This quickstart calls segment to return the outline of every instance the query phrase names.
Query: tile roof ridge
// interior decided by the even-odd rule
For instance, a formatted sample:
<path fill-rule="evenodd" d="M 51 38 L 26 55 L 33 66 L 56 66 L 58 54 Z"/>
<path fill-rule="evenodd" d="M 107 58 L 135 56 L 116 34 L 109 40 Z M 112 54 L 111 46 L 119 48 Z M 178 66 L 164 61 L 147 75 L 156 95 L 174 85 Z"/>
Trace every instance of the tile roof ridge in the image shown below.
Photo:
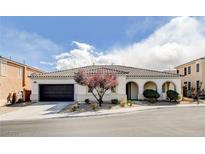
<path fill-rule="evenodd" d="M 125 67 L 129 68 L 142 70 L 147 71 L 157 72 L 161 73 L 170 74 L 174 74 L 174 75 L 178 73 L 175 73 L 165 72 L 161 71 L 152 69 L 141 68 L 130 66 L 118 65 L 114 65 L 116 66 Z"/>
<path fill-rule="evenodd" d="M 87 71 L 93 70 L 104 69 L 113 71 L 123 73 L 124 74 L 128 74 L 129 72 L 124 71 L 117 69 L 106 67 L 106 65 L 102 66 L 98 67 L 100 68 L 92 68 L 89 70 Z"/>

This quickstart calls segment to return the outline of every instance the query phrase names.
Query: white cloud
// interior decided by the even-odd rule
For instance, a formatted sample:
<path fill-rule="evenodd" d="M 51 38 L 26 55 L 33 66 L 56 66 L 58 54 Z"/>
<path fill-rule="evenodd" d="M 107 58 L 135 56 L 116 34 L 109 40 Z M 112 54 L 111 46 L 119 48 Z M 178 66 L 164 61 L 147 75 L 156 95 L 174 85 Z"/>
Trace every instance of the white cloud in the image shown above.
<path fill-rule="evenodd" d="M 56 56 L 56 69 L 63 69 L 82 66 L 96 64 L 118 64 L 139 67 L 143 68 L 158 69 L 166 69 L 183 63 L 193 59 L 205 56 L 205 30 L 204 26 L 205 20 L 204 18 L 182 17 L 176 17 L 166 24 L 157 30 L 146 39 L 140 42 L 137 42 L 131 45 L 121 48 L 115 48 L 111 50 L 106 52 L 108 54 L 104 54 L 96 51 L 94 47 L 88 44 L 76 42 L 73 43 L 78 47 L 70 51 Z"/>
<path fill-rule="evenodd" d="M 77 46 L 80 50 L 87 50 L 92 52 L 95 48 L 94 47 L 90 45 L 85 43 L 81 43 L 76 41 L 72 41 L 73 44 Z"/>
<path fill-rule="evenodd" d="M 55 63 L 43 61 L 40 61 L 40 64 L 48 65 L 53 66 L 55 65 Z"/>
<path fill-rule="evenodd" d="M 75 45 L 76 45 L 77 48 L 72 50 L 68 52 L 62 53 L 58 55 L 55 56 L 56 60 L 57 60 L 56 67 L 58 69 L 63 69 L 76 67 L 80 66 L 89 65 L 95 62 L 95 59 L 97 55 L 95 54 L 94 47 L 90 45 L 83 43 L 78 42 L 76 41 L 71 42 Z"/>
<path fill-rule="evenodd" d="M 26 59 L 26 63 L 33 66 L 39 67 L 43 66 L 39 64 L 44 64 L 46 63 L 42 61 L 49 61 L 49 58 L 52 58 L 52 55 L 56 54 L 63 50 L 63 48 L 52 41 L 37 34 L 12 28 L 8 28 L 4 26 L 0 25 L 0 49 L 1 53 L 0 54 L 2 54 L 6 57 L 10 56 L 16 60 L 20 61 L 21 62 Z M 38 62 L 41 61 L 40 63 Z"/>
<path fill-rule="evenodd" d="M 71 54 L 69 53 L 62 53 L 60 54 L 55 56 L 55 57 L 57 60 L 60 59 L 69 57 Z"/>

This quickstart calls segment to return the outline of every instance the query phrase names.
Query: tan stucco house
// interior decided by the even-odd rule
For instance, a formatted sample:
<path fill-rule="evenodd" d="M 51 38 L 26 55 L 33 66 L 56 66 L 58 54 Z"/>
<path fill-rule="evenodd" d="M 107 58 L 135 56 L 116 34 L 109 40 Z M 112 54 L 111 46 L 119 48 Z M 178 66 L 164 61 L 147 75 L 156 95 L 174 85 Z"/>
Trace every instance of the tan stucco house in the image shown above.
<path fill-rule="evenodd" d="M 205 57 L 204 57 L 186 63 L 176 67 L 177 71 L 178 74 L 183 75 L 182 79 L 182 83 L 183 91 L 184 96 L 188 96 L 191 95 L 191 89 L 197 89 L 198 85 L 199 87 L 200 82 L 202 82 L 202 91 L 204 91 L 205 89 Z"/>
<path fill-rule="evenodd" d="M 27 77 L 33 73 L 40 73 L 44 72 L 40 70 L 30 66 L 24 65 L 26 64 L 19 63 L 15 61 L 0 56 L 0 106 L 6 105 L 9 94 L 15 93 L 18 94 L 19 92 L 23 92 L 31 90 L 31 80 Z"/>
<path fill-rule="evenodd" d="M 158 71 L 153 70 L 143 69 L 132 67 L 117 65 L 92 65 L 88 66 L 59 71 L 51 72 L 49 73 L 33 74 L 30 76 L 32 81 L 32 91 L 31 100 L 36 102 L 41 101 L 83 101 L 88 98 L 91 100 L 95 99 L 85 86 L 83 86 L 76 84 L 73 78 L 75 73 L 82 69 L 87 72 L 94 73 L 100 70 L 104 72 L 113 73 L 117 75 L 118 85 L 115 91 L 109 91 L 104 95 L 104 100 L 119 99 L 143 100 L 144 99 L 143 94 L 144 89 L 152 89 L 157 90 L 160 95 L 160 99 L 166 99 L 166 91 L 169 89 L 176 90 L 181 95 L 181 76 L 175 73 L 170 73 Z"/>

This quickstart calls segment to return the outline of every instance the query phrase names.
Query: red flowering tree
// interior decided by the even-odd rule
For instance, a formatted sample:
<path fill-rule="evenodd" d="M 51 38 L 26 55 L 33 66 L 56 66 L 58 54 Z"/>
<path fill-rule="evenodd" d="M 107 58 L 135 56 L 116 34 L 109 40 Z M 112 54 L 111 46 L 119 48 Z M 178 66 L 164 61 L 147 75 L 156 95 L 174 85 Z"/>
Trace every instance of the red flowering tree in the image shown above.
<path fill-rule="evenodd" d="M 106 92 L 106 91 L 110 90 L 114 90 L 118 83 L 117 79 L 116 74 L 100 72 L 101 71 L 97 71 L 97 73 L 92 73 L 94 74 L 87 73 L 83 70 L 80 70 L 79 72 L 75 74 L 74 79 L 76 82 L 77 83 L 84 86 L 87 86 L 89 90 L 93 95 L 98 102 L 99 104 L 99 106 L 101 106 L 103 102 L 103 97 Z"/>

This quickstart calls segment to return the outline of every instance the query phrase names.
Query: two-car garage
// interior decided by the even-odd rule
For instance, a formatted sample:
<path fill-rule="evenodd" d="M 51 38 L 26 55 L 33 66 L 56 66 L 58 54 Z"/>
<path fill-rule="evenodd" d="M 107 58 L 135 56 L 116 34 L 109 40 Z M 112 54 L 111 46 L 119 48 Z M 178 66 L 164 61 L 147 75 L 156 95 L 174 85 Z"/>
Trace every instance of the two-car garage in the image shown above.
<path fill-rule="evenodd" d="M 42 101 L 74 101 L 74 84 L 40 84 L 39 87 L 39 100 Z"/>

